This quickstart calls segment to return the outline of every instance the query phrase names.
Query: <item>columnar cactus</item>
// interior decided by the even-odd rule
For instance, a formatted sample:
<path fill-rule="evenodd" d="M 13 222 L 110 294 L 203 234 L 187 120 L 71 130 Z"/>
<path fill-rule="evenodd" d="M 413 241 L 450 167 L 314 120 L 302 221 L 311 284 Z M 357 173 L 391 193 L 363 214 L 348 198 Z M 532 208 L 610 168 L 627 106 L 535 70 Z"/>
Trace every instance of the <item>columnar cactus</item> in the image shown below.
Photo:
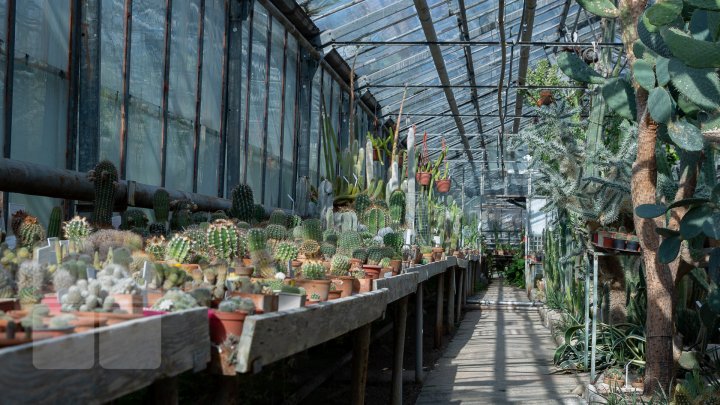
<path fill-rule="evenodd" d="M 97 164 L 92 172 L 90 173 L 90 177 L 94 184 L 95 193 L 94 197 L 92 222 L 97 226 L 104 228 L 112 227 L 112 216 L 114 204 L 115 187 L 118 177 L 117 171 L 113 163 L 107 160 L 103 160 Z"/>
<path fill-rule="evenodd" d="M 43 228 L 39 223 L 36 217 L 27 215 L 20 226 L 19 231 L 18 240 L 21 246 L 31 249 L 39 242 L 45 238 L 45 232 Z"/>
<path fill-rule="evenodd" d="M 91 231 L 90 225 L 84 217 L 76 216 L 71 219 L 71 220 L 64 223 L 63 228 L 64 235 L 66 239 L 76 242 L 78 242 L 90 235 Z"/>
<path fill-rule="evenodd" d="M 403 244 L 403 239 L 402 234 L 394 232 L 386 234 L 383 238 L 384 245 L 393 249 L 394 254 L 399 254 L 402 248 Z"/>
<path fill-rule="evenodd" d="M 146 228 L 148 221 L 148 219 L 144 212 L 138 209 L 131 208 L 127 210 L 122 214 L 121 221 L 120 229 L 127 230 L 131 230 L 137 228 Z"/>
<path fill-rule="evenodd" d="M 190 200 L 178 200 L 180 201 L 175 201 L 171 204 L 174 206 L 170 220 L 170 229 L 177 231 L 181 231 L 193 224 L 192 217 L 192 211 L 198 207 Z"/>
<path fill-rule="evenodd" d="M 253 207 L 253 219 L 255 223 L 259 223 L 264 221 L 266 218 L 266 213 L 263 205 L 259 204 L 255 204 Z"/>
<path fill-rule="evenodd" d="M 153 195 L 153 209 L 156 222 L 162 223 L 166 223 L 169 218 L 170 206 L 170 197 L 168 192 L 164 189 L 158 189 Z"/>
<path fill-rule="evenodd" d="M 254 201 L 253 192 L 250 186 L 246 184 L 239 184 L 231 191 L 232 202 L 231 215 L 241 221 L 247 222 L 251 222 L 253 218 L 254 208 Z"/>
<path fill-rule="evenodd" d="M 368 231 L 374 235 L 376 235 L 379 230 L 387 226 L 388 222 L 389 222 L 387 212 L 384 208 L 378 207 L 372 207 L 365 212 L 363 220 L 366 226 L 368 227 Z"/>
<path fill-rule="evenodd" d="M 341 255 L 335 255 L 331 262 L 331 267 L 330 271 L 332 275 L 337 276 L 346 276 L 349 270 L 351 265 L 350 260 L 347 256 Z"/>
<path fill-rule="evenodd" d="M 228 261 L 238 257 L 239 251 L 239 231 L 232 221 L 219 219 L 211 224 L 207 230 L 207 244 L 212 255 L 217 259 Z"/>
<path fill-rule="evenodd" d="M 185 263 L 188 256 L 192 247 L 192 241 L 188 237 L 178 234 L 177 234 L 172 237 L 168 243 L 166 248 L 165 259 L 168 260 L 172 260 L 178 263 Z"/>
<path fill-rule="evenodd" d="M 302 275 L 304 279 L 313 280 L 324 280 L 326 277 L 326 271 L 325 267 L 321 262 L 315 261 L 307 261 L 302 265 L 301 270 Z"/>
<path fill-rule="evenodd" d="M 314 240 L 318 242 L 322 242 L 322 225 L 320 220 L 315 218 L 314 218 L 304 220 L 302 225 L 303 233 L 303 239 L 308 240 Z"/>
<path fill-rule="evenodd" d="M 361 247 L 362 247 L 362 240 L 359 233 L 355 231 L 342 232 L 338 237 L 338 248 L 337 253 L 346 256 L 351 256 L 353 251 Z"/>
<path fill-rule="evenodd" d="M 51 238 L 55 237 L 59 238 L 61 235 L 62 215 L 62 211 L 60 207 L 54 207 L 51 212 L 48 225 L 47 232 L 48 237 Z"/>
<path fill-rule="evenodd" d="M 402 190 L 398 189 L 393 191 L 389 199 L 389 213 L 392 225 L 397 228 L 404 225 L 405 219 L 405 213 L 406 201 L 405 194 Z"/>
<path fill-rule="evenodd" d="M 310 239 L 311 240 L 306 240 L 302 243 L 300 247 L 300 251 L 305 257 L 309 259 L 318 258 L 320 254 L 320 247 L 319 243 L 314 240 Z"/>
<path fill-rule="evenodd" d="M 281 263 L 287 263 L 288 261 L 296 259 L 299 253 L 299 249 L 297 247 L 294 243 L 285 241 L 280 243 L 276 245 L 274 253 L 274 257 Z"/>
<path fill-rule="evenodd" d="M 249 248 L 250 253 L 256 252 L 262 250 L 266 248 L 266 244 L 267 238 L 265 230 L 261 228 L 253 228 L 248 231 L 247 236 L 248 250 Z"/>

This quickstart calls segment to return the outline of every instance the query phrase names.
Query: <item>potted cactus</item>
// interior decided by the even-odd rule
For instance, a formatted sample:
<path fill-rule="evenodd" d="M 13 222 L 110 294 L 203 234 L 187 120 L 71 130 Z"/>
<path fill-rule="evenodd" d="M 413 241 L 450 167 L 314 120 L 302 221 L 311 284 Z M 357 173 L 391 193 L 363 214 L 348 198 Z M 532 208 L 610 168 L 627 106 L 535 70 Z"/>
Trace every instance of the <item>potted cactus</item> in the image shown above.
<path fill-rule="evenodd" d="M 620 226 L 615 234 L 614 232 L 613 246 L 611 246 L 615 249 L 620 250 L 624 250 L 626 245 L 626 230 L 624 226 Z"/>
<path fill-rule="evenodd" d="M 611 367 L 605 371 L 603 377 L 603 381 L 610 386 L 610 390 L 613 391 L 618 390 L 623 387 L 625 383 L 624 379 L 624 375 L 621 369 L 617 367 Z"/>
<path fill-rule="evenodd" d="M 216 344 L 220 344 L 224 342 L 229 335 L 240 336 L 242 333 L 245 317 L 254 313 L 255 307 L 252 300 L 235 297 L 225 300 L 220 303 L 217 310 L 213 311 L 210 317 L 210 331 L 211 341 Z"/>
<path fill-rule="evenodd" d="M 449 162 L 445 162 L 445 169 L 443 175 L 438 178 L 435 183 L 436 189 L 439 193 L 445 193 L 449 192 L 451 185 L 451 179 L 448 177 L 449 173 Z"/>
<path fill-rule="evenodd" d="M 305 289 L 309 297 L 316 293 L 319 296 L 321 301 L 327 301 L 331 281 L 326 278 L 326 269 L 322 262 L 316 261 L 306 261 L 301 268 L 302 278 L 295 280 L 297 284 Z"/>
<path fill-rule="evenodd" d="M 302 288 L 294 286 L 284 285 L 281 289 L 278 294 L 278 310 L 281 311 L 305 306 L 305 304 L 307 297 L 306 291 Z"/>
<path fill-rule="evenodd" d="M 339 255 L 335 255 L 331 262 L 330 274 L 332 275 L 332 283 L 340 292 L 342 297 L 344 297 L 352 295 L 353 289 L 353 282 L 355 278 L 348 275 L 351 268 L 350 260 L 347 256 Z"/>
<path fill-rule="evenodd" d="M 329 291 L 328 300 L 332 300 L 336 299 L 341 298 L 342 294 L 342 290 L 338 290 L 335 284 L 331 282 Z"/>

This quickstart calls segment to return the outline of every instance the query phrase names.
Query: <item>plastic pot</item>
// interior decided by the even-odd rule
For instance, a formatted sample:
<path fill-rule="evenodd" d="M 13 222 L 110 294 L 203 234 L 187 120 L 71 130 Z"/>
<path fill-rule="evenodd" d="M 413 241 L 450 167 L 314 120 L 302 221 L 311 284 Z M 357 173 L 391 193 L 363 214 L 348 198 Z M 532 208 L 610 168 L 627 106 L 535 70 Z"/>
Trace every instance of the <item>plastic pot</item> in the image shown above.
<path fill-rule="evenodd" d="M 626 245 L 626 240 L 622 239 L 613 239 L 613 246 L 611 246 L 615 249 L 622 250 L 624 250 Z"/>

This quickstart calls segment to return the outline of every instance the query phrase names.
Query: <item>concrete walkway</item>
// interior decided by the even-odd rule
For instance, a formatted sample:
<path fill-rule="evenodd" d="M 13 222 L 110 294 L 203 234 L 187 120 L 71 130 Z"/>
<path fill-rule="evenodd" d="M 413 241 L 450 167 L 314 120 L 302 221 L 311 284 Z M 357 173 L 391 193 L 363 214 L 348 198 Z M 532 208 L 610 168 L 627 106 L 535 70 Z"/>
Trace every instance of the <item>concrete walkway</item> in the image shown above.
<path fill-rule="evenodd" d="M 583 399 L 571 393 L 583 382 L 577 375 L 553 374 L 554 368 L 552 362 L 555 346 L 550 333 L 542 324 L 536 308 L 496 309 L 471 310 L 467 312 L 456 334 L 433 371 L 429 373 L 416 404 L 455 404 L 459 403 L 478 404 L 584 404 Z M 476 297 L 485 300 L 508 301 L 528 301 L 524 291 L 504 285 L 502 280 L 495 280 L 486 292 Z"/>

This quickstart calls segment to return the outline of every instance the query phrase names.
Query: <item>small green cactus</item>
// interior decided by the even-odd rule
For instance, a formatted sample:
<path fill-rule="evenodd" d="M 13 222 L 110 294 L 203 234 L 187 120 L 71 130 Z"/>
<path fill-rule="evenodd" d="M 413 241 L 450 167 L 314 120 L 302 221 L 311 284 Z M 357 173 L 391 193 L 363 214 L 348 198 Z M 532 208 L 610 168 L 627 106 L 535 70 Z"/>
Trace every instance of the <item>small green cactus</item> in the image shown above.
<path fill-rule="evenodd" d="M 43 295 L 39 290 L 34 287 L 26 287 L 18 290 L 18 297 L 21 304 L 27 305 L 38 304 L 42 299 Z"/>
<path fill-rule="evenodd" d="M 177 231 L 181 231 L 193 224 L 192 217 L 192 212 L 197 206 L 190 200 L 172 201 L 173 208 L 172 215 L 170 219 L 170 229 Z"/>
<path fill-rule="evenodd" d="M 313 240 L 318 242 L 322 242 L 322 233 L 323 235 L 321 220 L 314 218 L 304 220 L 302 225 L 303 233 L 303 240 Z"/>
<path fill-rule="evenodd" d="M 267 236 L 265 230 L 261 228 L 253 228 L 248 231 L 247 236 L 248 248 L 251 253 L 254 252 L 265 249 L 266 247 Z"/>
<path fill-rule="evenodd" d="M 115 186 L 118 179 L 117 170 L 111 161 L 103 160 L 96 165 L 94 169 L 89 175 L 94 184 L 94 188 L 95 192 L 93 206 L 93 223 L 100 228 L 108 228 L 112 227 L 112 216 L 114 204 L 115 190 Z"/>
<path fill-rule="evenodd" d="M 209 222 L 213 222 L 219 219 L 229 219 L 228 215 L 223 211 L 221 209 L 210 214 Z"/>
<path fill-rule="evenodd" d="M 121 217 L 121 222 L 120 229 L 125 230 L 131 230 L 137 228 L 145 228 L 148 222 L 148 218 L 142 210 L 130 208 L 123 213 Z"/>
<path fill-rule="evenodd" d="M 329 229 L 323 232 L 323 241 L 337 245 L 338 240 L 338 236 L 334 229 Z"/>
<path fill-rule="evenodd" d="M 274 224 L 269 224 L 265 229 L 268 239 L 279 241 L 287 239 L 287 230 L 284 225 Z"/>
<path fill-rule="evenodd" d="M 318 242 L 314 240 L 305 240 L 300 247 L 300 251 L 306 258 L 310 259 L 314 259 L 319 257 L 320 253 L 320 246 Z"/>
<path fill-rule="evenodd" d="M 232 202 L 231 215 L 241 221 L 247 222 L 251 222 L 253 218 L 254 208 L 254 200 L 253 191 L 249 185 L 245 184 L 239 184 L 232 190 L 231 194 Z"/>
<path fill-rule="evenodd" d="M 331 243 L 325 242 L 321 244 L 321 252 L 323 256 L 327 259 L 329 259 L 333 257 L 336 253 L 337 249 L 335 245 Z"/>
<path fill-rule="evenodd" d="M 14 297 L 14 293 L 13 282 L 11 274 L 4 269 L 0 265 L 0 299 L 6 299 Z"/>
<path fill-rule="evenodd" d="M 282 263 L 286 263 L 297 258 L 299 251 L 297 247 L 294 243 L 285 241 L 277 244 L 275 248 L 274 255 L 277 260 Z"/>
<path fill-rule="evenodd" d="M 367 262 L 368 258 L 368 250 L 364 248 L 358 248 L 353 251 L 351 255 L 352 258 L 355 259 L 361 260 L 363 263 Z"/>
<path fill-rule="evenodd" d="M 61 235 L 62 211 L 60 207 L 53 207 L 50 216 L 47 229 L 47 236 L 50 238 L 59 238 Z"/>
<path fill-rule="evenodd" d="M 76 216 L 71 219 L 71 220 L 64 223 L 63 226 L 63 231 L 66 239 L 76 242 L 78 242 L 90 235 L 91 231 L 90 225 L 84 217 Z"/>
<path fill-rule="evenodd" d="M 373 265 L 378 265 L 384 256 L 384 252 L 382 248 L 380 247 L 371 247 L 369 248 L 368 249 L 368 256 L 367 260 L 368 264 Z"/>
<path fill-rule="evenodd" d="M 165 259 L 168 260 L 172 260 L 178 263 L 185 263 L 188 256 L 192 247 L 192 241 L 188 237 L 178 234 L 177 234 L 172 237 L 168 243 L 166 248 Z"/>
<path fill-rule="evenodd" d="M 255 204 L 253 207 L 253 219 L 256 224 L 265 221 L 266 217 L 266 212 L 264 206 L 261 204 Z"/>
<path fill-rule="evenodd" d="M 164 236 L 157 236 L 149 239 L 146 244 L 145 248 L 145 252 L 151 256 L 155 261 L 164 260 L 165 256 L 166 248 L 166 242 Z"/>
<path fill-rule="evenodd" d="M 167 233 L 167 228 L 165 224 L 166 223 L 162 223 L 156 222 L 151 224 L 150 223 L 148 230 L 150 235 L 155 236 L 165 236 Z"/>
<path fill-rule="evenodd" d="M 289 227 L 291 227 L 293 228 L 301 225 L 302 223 L 302 218 L 298 215 L 293 215 L 290 219 L 290 223 Z"/>
<path fill-rule="evenodd" d="M 368 230 L 373 236 L 377 234 L 380 229 L 384 228 L 388 225 L 389 221 L 387 210 L 383 208 L 375 206 L 367 210 L 363 216 L 363 221 L 368 228 Z"/>
<path fill-rule="evenodd" d="M 265 248 L 255 251 L 251 251 L 250 256 L 252 260 L 254 266 L 257 272 L 261 274 L 262 278 L 274 278 L 278 271 L 277 263 L 272 256 L 267 248 Z"/>
<path fill-rule="evenodd" d="M 365 210 L 369 208 L 371 204 L 371 200 L 369 196 L 365 194 L 361 194 L 356 197 L 354 205 L 355 206 L 355 210 L 358 214 L 362 214 L 366 211 Z"/>
<path fill-rule="evenodd" d="M 385 246 L 391 248 L 393 252 L 393 256 L 400 254 L 403 244 L 403 239 L 402 234 L 393 232 L 389 232 L 383 236 L 383 242 Z"/>
<path fill-rule="evenodd" d="M 390 265 L 391 259 L 387 257 L 383 257 L 378 264 L 380 266 L 384 268 L 390 267 Z"/>
<path fill-rule="evenodd" d="M 271 213 L 269 220 L 269 225 L 280 225 L 286 228 L 290 223 L 291 219 L 283 210 L 277 209 Z"/>
<path fill-rule="evenodd" d="M 38 221 L 36 217 L 27 215 L 20 226 L 19 231 L 18 240 L 20 245 L 29 249 L 31 249 L 39 242 L 45 239 L 45 231 Z"/>
<path fill-rule="evenodd" d="M 350 260 L 347 256 L 339 255 L 335 255 L 331 262 L 331 268 L 330 270 L 331 274 L 337 277 L 342 276 L 346 276 L 349 270 L 351 265 Z"/>
<path fill-rule="evenodd" d="M 307 261 L 301 266 L 301 271 L 303 278 L 310 280 L 322 280 L 326 279 L 326 271 L 325 267 L 321 262 L 313 261 Z"/>
<path fill-rule="evenodd" d="M 192 222 L 195 224 L 200 224 L 208 221 L 209 219 L 209 215 L 207 212 L 203 211 L 197 211 L 192 214 Z"/>
<path fill-rule="evenodd" d="M 341 233 L 338 237 L 338 249 L 337 253 L 343 255 L 347 256 L 351 256 L 354 250 L 361 248 L 363 244 L 362 239 L 360 235 L 357 231 L 348 231 Z"/>

